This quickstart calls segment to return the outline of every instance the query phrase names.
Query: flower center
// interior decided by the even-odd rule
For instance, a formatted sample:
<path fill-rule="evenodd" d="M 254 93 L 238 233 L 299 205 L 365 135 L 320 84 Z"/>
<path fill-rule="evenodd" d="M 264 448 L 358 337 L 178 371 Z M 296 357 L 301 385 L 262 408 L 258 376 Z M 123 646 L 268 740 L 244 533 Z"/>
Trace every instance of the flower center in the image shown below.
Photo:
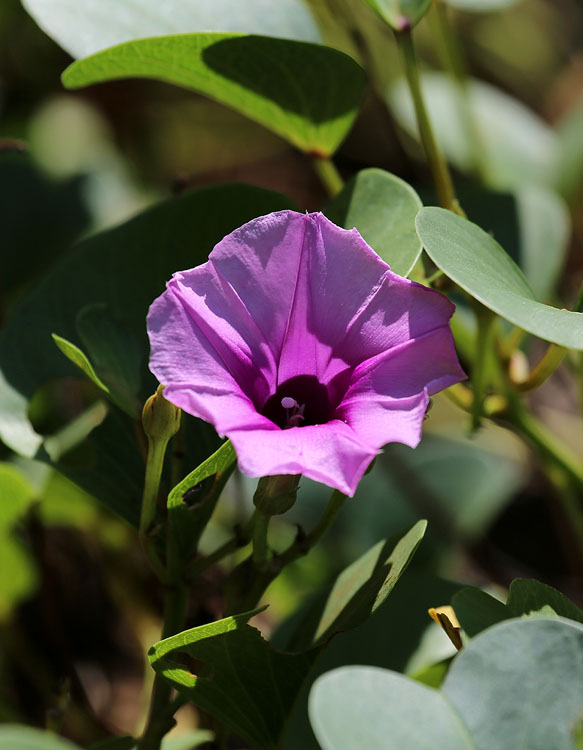
<path fill-rule="evenodd" d="M 302 375 L 293 377 L 282 383 L 261 409 L 261 413 L 281 428 L 287 428 L 321 424 L 328 422 L 333 411 L 330 401 L 328 389 L 318 381 L 315 376 Z"/>

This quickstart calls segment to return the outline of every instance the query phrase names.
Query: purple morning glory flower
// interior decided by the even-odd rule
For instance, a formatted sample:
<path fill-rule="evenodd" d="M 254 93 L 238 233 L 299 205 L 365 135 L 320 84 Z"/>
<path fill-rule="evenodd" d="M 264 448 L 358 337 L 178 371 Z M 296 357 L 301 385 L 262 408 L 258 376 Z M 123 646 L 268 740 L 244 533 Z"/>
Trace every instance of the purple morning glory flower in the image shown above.
<path fill-rule="evenodd" d="M 242 471 L 252 477 L 281 474 L 303 474 L 352 496 L 365 470 L 384 444 L 398 441 L 414 448 L 419 442 L 430 395 L 463 379 L 448 322 L 455 307 L 445 296 L 394 274 L 355 230 L 340 229 L 319 213 L 304 214 L 284 210 L 250 221 L 220 241 L 202 266 L 174 274 L 164 293 L 153 302 L 148 315 L 152 373 L 166 386 L 164 397 L 187 412 L 212 423 L 218 432 L 231 438 Z"/>

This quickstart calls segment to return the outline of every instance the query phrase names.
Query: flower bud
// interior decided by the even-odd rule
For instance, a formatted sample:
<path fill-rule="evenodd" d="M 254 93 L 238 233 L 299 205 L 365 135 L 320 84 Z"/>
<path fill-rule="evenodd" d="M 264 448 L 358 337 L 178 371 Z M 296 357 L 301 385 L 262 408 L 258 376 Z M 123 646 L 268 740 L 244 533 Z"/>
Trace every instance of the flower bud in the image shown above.
<path fill-rule="evenodd" d="M 298 486 L 301 475 L 279 475 L 262 477 L 259 481 L 253 500 L 255 507 L 264 514 L 270 516 L 283 514 L 289 510 L 294 504 L 296 500 Z"/>
<path fill-rule="evenodd" d="M 164 398 L 163 394 L 164 386 L 159 385 L 155 393 L 145 402 L 142 414 L 142 422 L 145 433 L 149 439 L 167 441 L 177 433 L 180 427 L 181 412 L 180 408 L 172 404 Z"/>

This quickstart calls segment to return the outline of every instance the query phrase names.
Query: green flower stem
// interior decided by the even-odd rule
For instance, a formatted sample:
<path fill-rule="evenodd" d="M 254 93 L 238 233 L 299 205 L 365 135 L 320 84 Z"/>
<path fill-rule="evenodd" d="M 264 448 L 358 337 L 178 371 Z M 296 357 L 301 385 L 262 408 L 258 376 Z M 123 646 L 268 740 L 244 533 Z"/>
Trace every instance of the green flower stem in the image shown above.
<path fill-rule="evenodd" d="M 411 29 L 406 29 L 395 33 L 396 38 L 402 58 L 409 87 L 415 110 L 419 132 L 437 191 L 439 201 L 441 206 L 465 217 L 454 192 L 453 183 L 447 164 L 437 143 L 424 100 L 420 81 L 418 65 L 414 47 Z"/>
<path fill-rule="evenodd" d="M 170 702 L 173 688 L 169 682 L 157 673 L 153 684 L 148 721 L 143 734 L 137 745 L 137 750 L 159 750 L 162 739 L 174 724 L 173 713 Z M 177 633 L 182 629 L 187 613 L 189 590 L 184 584 L 166 588 L 164 619 L 162 638 L 166 638 Z"/>
<path fill-rule="evenodd" d="M 544 355 L 531 371 L 525 381 L 515 384 L 518 391 L 524 392 L 538 388 L 541 385 L 550 377 L 561 363 L 566 355 L 568 350 L 565 348 L 555 344 L 551 344 Z"/>
<path fill-rule="evenodd" d="M 327 191 L 330 197 L 333 197 L 343 189 L 344 181 L 330 157 L 324 157 L 317 155 L 312 155 L 312 163 L 317 174 Z"/>
<path fill-rule="evenodd" d="M 471 376 L 472 380 L 473 395 L 471 413 L 471 429 L 475 431 L 479 428 L 483 411 L 483 405 L 488 378 L 488 359 L 493 343 L 496 331 L 495 325 L 496 315 L 478 303 L 475 308 L 477 321 L 476 344 Z"/>
<path fill-rule="evenodd" d="M 151 535 L 152 528 L 156 514 L 160 482 L 168 440 L 149 438 L 144 485 L 139 528 L 139 535 L 142 546 L 158 578 L 163 582 L 167 582 L 167 572 L 158 554 L 155 543 Z"/>
<path fill-rule="evenodd" d="M 459 117 L 471 150 L 472 159 L 476 173 L 485 182 L 487 171 L 483 156 L 482 140 L 474 112 L 472 108 L 471 95 L 463 52 L 450 21 L 450 8 L 441 0 L 434 0 L 433 11 L 430 15 L 434 23 L 444 68 L 448 71 L 457 92 L 458 98 Z"/>
<path fill-rule="evenodd" d="M 269 524 L 271 516 L 257 509 L 255 515 L 255 520 L 252 532 L 252 541 L 253 547 L 252 556 L 254 564 L 259 567 L 263 567 L 267 563 L 269 552 L 267 542 L 267 536 Z"/>

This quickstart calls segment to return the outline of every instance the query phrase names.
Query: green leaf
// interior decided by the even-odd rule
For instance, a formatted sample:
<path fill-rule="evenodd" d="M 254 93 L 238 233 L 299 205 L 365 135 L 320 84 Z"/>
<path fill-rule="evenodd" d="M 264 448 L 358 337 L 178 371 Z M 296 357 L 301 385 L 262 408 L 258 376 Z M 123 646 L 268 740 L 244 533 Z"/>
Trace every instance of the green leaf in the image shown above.
<path fill-rule="evenodd" d="M 478 747 L 490 750 L 533 750 L 537 749 L 572 750 L 572 729 L 581 712 L 581 686 L 583 682 L 583 626 L 558 619 L 534 618 L 526 620 L 512 620 L 495 625 L 471 641 L 453 662 L 442 689 L 470 731 Z"/>
<path fill-rule="evenodd" d="M 36 494 L 34 489 L 23 474 L 15 467 L 7 463 L 0 463 L 0 622 L 10 614 L 14 606 L 29 596 L 37 585 L 37 572 L 33 561 L 26 547 L 18 537 L 12 534 L 12 528 L 24 515 L 35 499 Z M 3 746 L 0 734 L 0 748 Z"/>
<path fill-rule="evenodd" d="M 403 31 L 417 24 L 425 14 L 430 6 L 432 0 L 365 0 L 395 31 Z"/>
<path fill-rule="evenodd" d="M 583 610 L 554 588 L 536 580 L 520 578 L 512 581 L 510 586 L 507 607 L 510 617 L 518 617 L 524 615 L 535 614 L 545 607 L 550 607 L 556 615 L 583 623 Z"/>
<path fill-rule="evenodd" d="M 513 616 L 509 611 L 506 605 L 480 589 L 473 587 L 465 587 L 454 595 L 451 603 L 460 624 L 469 637 L 473 637 L 488 627 L 504 620 L 509 619 Z"/>
<path fill-rule="evenodd" d="M 324 212 L 330 220 L 346 229 L 356 227 L 364 239 L 397 274 L 407 276 L 415 264 L 421 252 L 421 245 L 415 230 L 415 217 L 422 204 L 416 192 L 403 180 L 381 169 L 372 168 L 361 171 L 347 183 L 342 190 L 326 207 Z"/>
<path fill-rule="evenodd" d="M 154 669 L 172 682 L 174 687 L 187 695 L 199 707 L 212 715 L 258 750 L 274 750 L 284 723 L 302 683 L 319 649 L 302 654 L 287 654 L 271 648 L 258 631 L 247 624 L 250 618 L 265 608 L 263 608 L 186 631 L 156 644 L 149 652 L 149 659 Z"/>
<path fill-rule="evenodd" d="M 49 179 L 39 170 L 26 153 L 2 152 L 0 156 L 0 204 L 2 208 L 2 250 L 3 268 L 0 277 L 0 290 L 4 307 L 10 296 L 20 285 L 29 284 L 88 227 L 90 217 L 83 198 L 83 179 L 78 177 L 58 182 Z"/>
<path fill-rule="evenodd" d="M 174 687 L 185 692 L 198 706 L 217 718 L 259 750 L 275 748 L 280 740 L 281 733 L 310 669 L 329 639 L 338 631 L 356 627 L 366 621 L 386 599 L 409 562 L 423 535 L 427 524 L 421 520 L 398 542 L 378 544 L 340 576 L 328 600 L 317 634 L 318 644 L 300 653 L 279 652 L 263 640 L 258 632 L 247 624 L 248 619 L 261 610 L 232 617 L 178 634 L 155 645 L 150 651 L 150 660 L 154 669 L 171 681 Z M 196 676 L 186 667 L 193 659 L 204 664 L 196 666 Z M 175 491 L 175 499 L 182 496 Z M 238 678 L 245 674 L 245 682 Z"/>
<path fill-rule="evenodd" d="M 295 206 L 280 194 L 249 186 L 225 185 L 189 192 L 179 198 L 157 205 L 123 225 L 91 237 L 78 244 L 53 270 L 51 274 L 15 308 L 0 335 L 0 438 L 15 451 L 47 460 L 42 444 L 44 439 L 32 430 L 27 417 L 28 402 L 40 386 L 52 379 L 76 374 L 77 370 L 54 345 L 51 334 L 54 330 L 76 347 L 81 344 L 75 321 L 78 313 L 89 305 L 105 304 L 113 319 L 122 322 L 136 340 L 141 364 L 139 401 L 143 402 L 155 390 L 156 382 L 146 366 L 149 350 L 145 324 L 146 313 L 153 299 L 163 291 L 165 282 L 175 271 L 205 262 L 214 245 L 226 234 L 259 215 Z M 137 525 L 143 480 L 144 463 L 137 446 L 134 421 L 113 408 L 106 418 L 91 434 L 82 448 L 58 461 L 59 471 L 130 522 Z M 212 427 L 192 418 L 184 418 L 185 447 L 189 468 L 197 465 L 218 448 L 218 439 Z"/>
<path fill-rule="evenodd" d="M 313 42 L 320 42 L 320 32 L 310 12 L 302 0 L 279 0 L 270 6 L 267 13 L 264 0 L 202 0 L 187 3 L 182 0 L 138 0 L 54 0 L 23 0 L 23 5 L 43 30 L 74 57 L 79 58 L 126 41 L 160 35 L 209 31 L 253 33 Z"/>
<path fill-rule="evenodd" d="M 522 272 L 494 239 L 476 225 L 444 209 L 431 207 L 422 209 L 417 216 L 416 225 L 419 236 L 428 254 L 437 266 L 463 289 L 487 307 L 524 330 L 546 340 L 572 349 L 583 349 L 583 314 L 560 310 L 540 303 Z"/>
<path fill-rule="evenodd" d="M 488 84 L 473 79 L 470 84 L 470 99 L 484 164 L 487 170 L 486 178 L 489 185 L 499 189 L 515 188 L 534 183 L 549 183 L 553 180 L 558 149 L 557 138 L 552 129 L 518 101 Z M 448 160 L 462 171 L 473 171 L 475 162 L 472 147 L 462 121 L 456 115 L 459 108 L 459 90 L 445 73 L 427 73 L 422 76 L 423 92 L 436 137 Z M 419 139 L 413 105 L 405 80 L 400 80 L 389 90 L 389 99 L 392 110 L 398 122 L 409 135 Z"/>
<path fill-rule="evenodd" d="M 441 690 L 430 689 L 394 672 L 367 667 L 346 667 L 330 672 L 317 680 L 310 696 L 310 720 L 323 750 L 348 750 L 361 745 L 373 750 L 430 749 L 437 747 L 468 750 L 572 750 L 573 735 L 581 710 L 580 687 L 583 680 L 583 626 L 560 619 L 535 618 L 528 620 L 512 620 L 497 624 L 472 640 L 453 660 Z"/>
<path fill-rule="evenodd" d="M 141 409 L 138 397 L 140 387 L 143 351 L 135 334 L 123 320 L 115 318 L 106 304 L 98 303 L 84 307 L 78 314 L 76 320 L 76 329 L 88 352 L 102 381 L 108 386 L 113 398 L 130 417 L 139 418 Z"/>
<path fill-rule="evenodd" d="M 88 376 L 90 380 L 108 395 L 110 395 L 109 388 L 101 381 L 86 354 L 78 347 L 55 333 L 51 333 L 52 337 L 59 350 L 72 362 Z"/>
<path fill-rule="evenodd" d="M 63 74 L 63 84 L 69 88 L 77 88 L 100 82 L 123 78 L 142 77 L 160 80 L 193 90 L 233 108 L 283 137 L 301 150 L 323 156 L 331 155 L 344 139 L 356 116 L 365 84 L 365 73 L 352 58 L 332 48 L 301 42 L 266 37 L 229 34 L 191 34 L 145 39 L 126 43 L 101 52 L 72 64 Z"/>
<path fill-rule="evenodd" d="M 311 686 L 319 676 L 333 669 L 350 664 L 371 665 L 383 667 L 401 672 L 405 671 L 429 630 L 437 627 L 427 615 L 428 608 L 436 603 L 448 601 L 460 585 L 442 579 L 409 571 L 384 604 L 364 623 L 353 630 L 339 633 L 327 645 L 325 650 L 318 658 L 302 690 L 290 719 L 282 750 L 320 750 L 309 724 L 308 713 L 308 697 Z M 272 638 L 275 645 L 286 650 L 295 650 L 297 639 L 295 634 L 302 620 L 313 618 L 315 604 L 311 604 L 293 616 Z M 431 654 L 431 658 L 440 658 L 444 653 Z"/>
<path fill-rule="evenodd" d="M 407 567 L 423 537 L 427 526 L 427 521 L 418 521 L 399 541 L 392 540 L 378 543 L 342 572 L 335 582 L 327 601 L 314 636 L 314 642 L 323 642 L 337 632 L 356 627 L 366 620 L 384 602 Z"/>
<path fill-rule="evenodd" d="M 220 495 L 236 463 L 237 457 L 230 441 L 226 441 L 216 452 L 189 474 L 177 485 L 172 489 L 168 496 L 168 522 L 174 542 L 173 551 L 178 560 L 185 560 L 197 549 L 199 538 L 214 509 Z"/>
<path fill-rule="evenodd" d="M 0 534 L 5 533 L 28 509 L 35 498 L 35 490 L 26 477 L 19 469 L 9 463 L 0 462 Z"/>
<path fill-rule="evenodd" d="M 309 708 L 310 721 L 322 750 L 353 750 L 358 747 L 374 750 L 401 750 L 408 748 L 419 750 L 433 750 L 440 748 L 451 750 L 477 750 L 453 708 L 440 692 L 394 672 L 373 667 L 347 666 L 328 673 L 317 680 L 310 695 Z"/>
<path fill-rule="evenodd" d="M 10 750 L 80 750 L 77 746 L 65 739 L 49 732 L 44 732 L 30 727 L 13 724 L 0 725 L 0 747 Z"/>

